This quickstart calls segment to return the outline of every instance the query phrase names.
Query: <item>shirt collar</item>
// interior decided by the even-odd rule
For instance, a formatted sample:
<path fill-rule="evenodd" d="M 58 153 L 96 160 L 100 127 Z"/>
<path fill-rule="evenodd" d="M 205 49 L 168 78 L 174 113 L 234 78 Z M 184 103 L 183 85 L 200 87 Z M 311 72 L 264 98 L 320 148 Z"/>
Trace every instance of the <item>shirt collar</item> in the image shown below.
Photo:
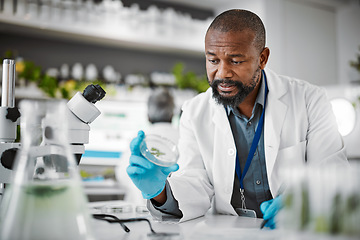
<path fill-rule="evenodd" d="M 263 107 L 264 104 L 265 90 L 264 71 L 262 71 L 262 77 L 260 81 L 261 81 L 261 83 L 257 96 L 252 112 L 254 114 L 255 109 L 258 104 Z M 238 113 L 238 111 L 237 109 L 233 109 L 233 107 L 227 106 L 226 107 L 227 116 L 228 114 L 229 116 L 231 112 Z"/>

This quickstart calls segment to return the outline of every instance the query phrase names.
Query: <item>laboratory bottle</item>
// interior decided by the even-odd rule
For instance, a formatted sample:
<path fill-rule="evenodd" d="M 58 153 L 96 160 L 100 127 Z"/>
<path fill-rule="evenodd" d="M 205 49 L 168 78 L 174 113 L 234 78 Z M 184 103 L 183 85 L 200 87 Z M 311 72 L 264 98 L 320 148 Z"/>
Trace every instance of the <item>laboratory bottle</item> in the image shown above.
<path fill-rule="evenodd" d="M 74 155 L 71 151 L 67 138 L 68 126 L 67 117 L 70 113 L 64 101 L 46 100 L 24 100 L 20 102 L 21 122 L 21 145 L 15 160 L 13 178 L 9 188 L 6 188 L 0 211 L 0 240 L 7 240 L 13 239 L 32 240 L 53 239 L 94 240 L 93 234 L 90 229 L 90 215 L 88 211 L 86 197 L 82 188 L 80 175 L 76 164 Z"/>

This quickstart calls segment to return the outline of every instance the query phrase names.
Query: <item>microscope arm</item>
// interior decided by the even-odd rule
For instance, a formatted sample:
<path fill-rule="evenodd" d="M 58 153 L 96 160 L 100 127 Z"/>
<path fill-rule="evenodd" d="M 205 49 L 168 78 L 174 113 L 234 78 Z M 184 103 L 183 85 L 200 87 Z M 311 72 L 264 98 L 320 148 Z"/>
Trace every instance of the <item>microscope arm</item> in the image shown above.
<path fill-rule="evenodd" d="M 20 115 L 19 112 L 15 106 L 15 61 L 10 59 L 3 59 L 2 78 L 2 91 L 0 113 L 0 154 L 2 157 L 4 152 L 10 149 L 14 149 L 8 152 L 7 156 L 14 156 L 14 151 L 20 147 L 20 143 L 15 143 L 17 132 L 17 127 L 19 123 L 19 119 Z M 4 183 L 8 183 L 12 177 L 11 172 L 7 167 L 12 167 L 12 159 L 5 158 L 1 157 L 0 172 L 0 184 Z"/>
<path fill-rule="evenodd" d="M 19 121 L 20 113 L 16 118 L 16 111 L 18 112 L 14 105 L 15 101 L 14 89 L 15 83 L 15 64 L 14 60 L 5 59 L 3 63 L 2 98 L 2 104 L 0 108 L 0 155 L 1 159 L 0 168 L 0 184 L 5 183 L 10 183 L 12 176 L 12 168 L 16 153 L 17 150 L 21 147 L 19 143 L 15 143 L 17 128 Z M 67 102 L 68 110 L 66 118 L 68 122 L 68 139 L 71 149 L 75 156 L 78 164 L 80 161 L 81 157 L 85 150 L 85 146 L 83 145 L 89 143 L 89 134 L 90 128 L 89 124 L 97 118 L 101 114 L 94 104 L 105 96 L 105 91 L 98 85 L 89 84 L 82 93 L 78 92 Z"/>

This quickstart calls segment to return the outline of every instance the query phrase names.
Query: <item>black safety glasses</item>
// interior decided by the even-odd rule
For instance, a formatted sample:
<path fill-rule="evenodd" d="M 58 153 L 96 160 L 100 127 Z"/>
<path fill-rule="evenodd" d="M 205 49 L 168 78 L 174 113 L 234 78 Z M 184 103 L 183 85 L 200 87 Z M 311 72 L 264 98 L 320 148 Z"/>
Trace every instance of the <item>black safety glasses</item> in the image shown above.
<path fill-rule="evenodd" d="M 134 222 L 145 221 L 148 223 L 151 233 L 151 235 L 162 236 L 167 236 L 180 235 L 177 233 L 171 233 L 155 232 L 149 220 L 145 218 L 134 218 L 120 219 L 113 215 L 107 214 L 92 214 L 92 215 L 95 219 L 102 220 L 106 221 L 110 223 L 119 223 L 124 230 L 126 232 L 130 232 L 130 229 L 123 223 Z"/>

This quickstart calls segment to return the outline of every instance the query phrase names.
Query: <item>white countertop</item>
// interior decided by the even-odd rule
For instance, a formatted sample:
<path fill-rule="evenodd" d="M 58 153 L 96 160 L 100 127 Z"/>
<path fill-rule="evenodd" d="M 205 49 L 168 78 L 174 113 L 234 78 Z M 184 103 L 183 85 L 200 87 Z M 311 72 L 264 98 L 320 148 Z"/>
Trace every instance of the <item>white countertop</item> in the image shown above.
<path fill-rule="evenodd" d="M 108 201 L 104 202 L 98 202 L 88 203 L 91 209 L 91 213 L 106 213 L 100 207 L 113 206 L 119 207 L 124 206 L 129 206 L 124 210 L 128 213 L 113 213 L 107 212 L 107 214 L 115 215 L 121 219 L 139 217 L 144 217 L 150 220 L 153 228 L 156 232 L 163 232 L 176 234 L 169 236 L 152 236 L 148 223 L 144 221 L 140 222 L 124 223 L 131 230 L 127 234 L 118 223 L 110 223 L 100 220 L 92 219 L 93 228 L 94 234 L 97 240 L 130 240 L 134 239 L 139 240 L 147 239 L 168 240 L 173 239 L 196 240 L 228 240 L 232 239 L 241 240 L 290 240 L 319 240 L 353 240 L 357 239 L 343 236 L 316 235 L 308 233 L 303 233 L 289 232 L 282 230 L 259 229 L 263 219 L 258 219 L 225 215 L 219 215 L 207 214 L 206 216 L 182 223 L 166 222 L 160 222 L 154 221 L 148 213 L 136 213 L 136 206 L 122 201 Z"/>

